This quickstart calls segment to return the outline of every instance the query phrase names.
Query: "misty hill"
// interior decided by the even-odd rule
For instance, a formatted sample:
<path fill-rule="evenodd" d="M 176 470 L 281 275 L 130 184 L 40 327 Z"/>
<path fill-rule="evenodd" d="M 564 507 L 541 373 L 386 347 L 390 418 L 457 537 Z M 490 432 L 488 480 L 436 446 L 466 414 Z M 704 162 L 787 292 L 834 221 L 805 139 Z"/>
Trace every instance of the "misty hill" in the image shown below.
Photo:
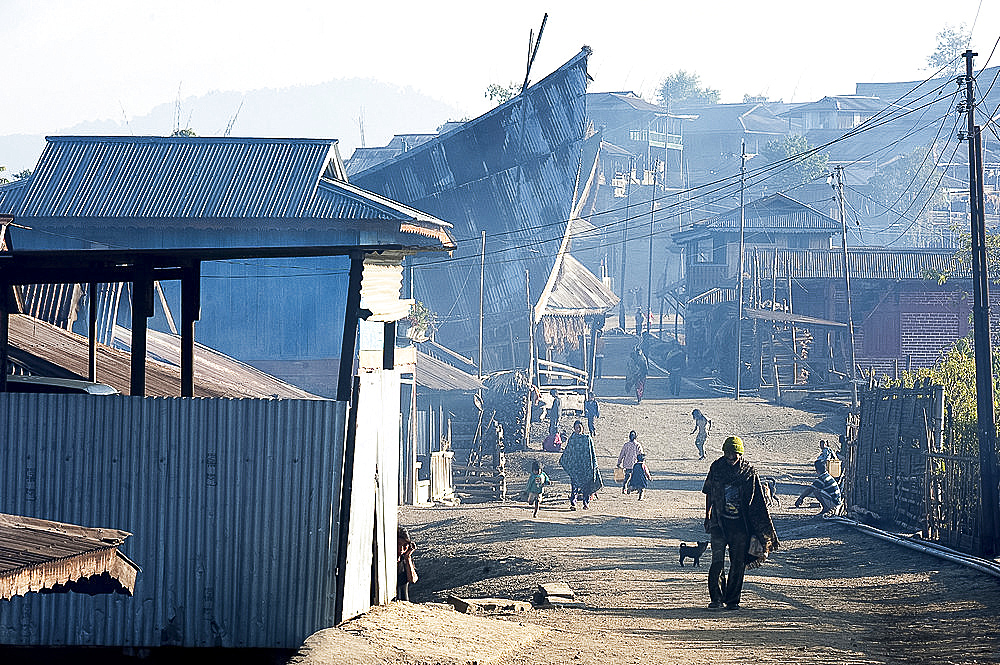
<path fill-rule="evenodd" d="M 181 99 L 178 126 L 193 129 L 199 136 L 222 136 L 235 115 L 230 135 L 247 137 L 310 138 L 338 138 L 341 156 L 346 160 L 361 142 L 359 118 L 363 118 L 366 145 L 383 145 L 399 132 L 431 133 L 448 120 L 459 119 L 461 111 L 455 107 L 428 97 L 409 87 L 401 87 L 373 80 L 356 78 L 335 80 L 315 85 L 260 89 L 248 92 L 220 91 Z M 47 135 L 169 135 L 178 123 L 175 101 L 156 106 L 149 114 L 124 120 L 87 121 L 67 128 L 53 128 Z M 44 135 L 0 135 L 0 162 L 11 174 L 26 169 L 33 169 L 45 145 Z"/>

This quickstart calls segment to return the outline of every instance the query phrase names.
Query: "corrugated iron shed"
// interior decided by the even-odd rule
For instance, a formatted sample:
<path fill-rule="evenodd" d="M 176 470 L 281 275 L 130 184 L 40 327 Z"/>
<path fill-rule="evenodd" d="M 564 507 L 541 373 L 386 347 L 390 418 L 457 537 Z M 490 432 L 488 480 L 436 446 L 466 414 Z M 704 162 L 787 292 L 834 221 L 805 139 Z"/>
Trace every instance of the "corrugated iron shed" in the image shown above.
<path fill-rule="evenodd" d="M 480 231 L 488 232 L 484 303 L 486 338 L 484 351 L 486 368 L 499 369 L 527 362 L 527 301 L 536 302 L 551 271 L 573 207 L 577 183 L 588 176 L 581 173 L 582 146 L 586 128 L 586 68 L 591 49 L 586 48 L 566 64 L 518 96 L 487 113 L 394 158 L 351 176 L 352 182 L 453 223 L 460 246 L 452 260 L 414 259 L 413 297 L 427 304 L 440 317 L 439 340 L 471 357 L 478 337 L 478 290 L 470 277 L 479 270 Z M 525 270 L 530 277 L 530 299 L 525 292 Z M 512 346 L 517 346 L 516 358 L 512 357 Z"/>
<path fill-rule="evenodd" d="M 90 594 L 113 593 L 132 595 L 139 567 L 117 549 L 131 533 L 114 529 L 90 528 L 46 520 L 5 514 L 0 514 L 0 599 L 5 600 L 31 592 L 64 592 L 73 591 Z"/>
<path fill-rule="evenodd" d="M 246 362 L 275 361 L 290 372 L 293 363 L 310 362 L 313 369 L 325 367 L 340 354 L 344 310 L 330 299 L 346 290 L 350 260 L 345 256 L 318 255 L 315 250 L 326 247 L 395 248 L 400 256 L 422 251 L 449 251 L 456 245 L 449 224 L 405 205 L 347 183 L 336 140 L 185 137 L 51 137 L 30 179 L 0 188 L 0 213 L 13 214 L 12 243 L 16 251 L 121 249 L 140 250 L 291 249 L 312 252 L 310 259 L 260 258 L 266 254 L 245 254 L 254 260 L 226 260 L 194 253 L 191 260 L 204 261 L 198 340 Z M 109 323 L 128 323 L 117 319 L 118 290 L 112 290 L 99 300 L 101 332 L 111 330 Z M 61 295 L 40 291 L 27 308 L 38 313 L 65 309 Z M 179 283 L 167 281 L 163 287 L 164 298 L 173 312 L 181 312 Z M 150 322 L 151 329 L 169 330 L 165 317 L 157 315 Z M 254 279 L 255 289 L 246 289 L 247 279 Z M 65 325 L 63 316 L 49 321 Z"/>
<path fill-rule="evenodd" d="M 16 314 L 10 316 L 10 353 L 15 365 L 38 375 L 86 379 L 88 372 L 88 339 L 35 318 Z M 305 399 L 320 399 L 312 394 L 211 349 L 195 344 L 195 396 L 202 397 Z M 147 342 L 152 356 L 159 356 L 167 362 L 146 359 L 146 387 L 148 396 L 167 397 L 180 395 L 179 342 L 176 337 L 149 330 Z M 130 388 L 130 353 L 98 343 L 97 351 L 98 381 L 110 385 L 127 395 Z"/>

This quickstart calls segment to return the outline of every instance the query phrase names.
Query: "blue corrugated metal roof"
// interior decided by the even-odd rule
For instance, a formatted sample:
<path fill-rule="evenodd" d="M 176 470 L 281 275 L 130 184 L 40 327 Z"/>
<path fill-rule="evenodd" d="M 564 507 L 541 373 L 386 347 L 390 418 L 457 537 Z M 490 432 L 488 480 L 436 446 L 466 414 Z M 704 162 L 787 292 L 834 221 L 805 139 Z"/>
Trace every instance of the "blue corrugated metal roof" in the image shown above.
<path fill-rule="evenodd" d="M 490 259 L 486 265 L 484 304 L 486 330 L 500 330 L 510 324 L 526 338 L 525 270 L 529 270 L 533 301 L 550 274 L 571 211 L 586 125 L 586 66 L 590 52 L 588 48 L 522 94 L 455 129 L 351 177 L 351 182 L 454 223 L 456 237 L 470 240 L 456 252 L 454 265 L 439 263 L 415 271 L 414 296 L 444 318 L 437 336 L 459 351 L 469 351 L 478 334 L 478 291 L 469 280 L 469 266 L 478 264 L 480 231 L 487 230 Z M 510 350 L 510 335 L 501 334 L 495 347 Z M 487 338 L 486 356 L 490 366 L 497 367 Z"/>
<path fill-rule="evenodd" d="M 14 209 L 19 205 L 31 180 L 22 180 L 20 181 L 0 186 L 0 211 L 6 211 Z"/>
<path fill-rule="evenodd" d="M 48 220 L 36 227 L 68 228 L 81 225 L 93 232 L 87 238 L 95 243 L 103 240 L 95 230 L 139 226 L 173 230 L 190 227 L 195 219 L 201 228 L 229 228 L 235 226 L 242 228 L 263 227 L 266 220 L 295 220 L 289 225 L 268 228 L 307 228 L 310 219 L 324 222 L 367 222 L 389 220 L 401 224 L 375 228 L 380 242 L 450 248 L 454 243 L 449 234 L 450 225 L 424 213 L 348 184 L 335 139 L 214 138 L 210 137 L 51 137 L 30 180 L 0 188 L 0 212 L 13 214 L 19 221 Z M 194 240 L 160 238 L 165 247 Z M 440 244 L 412 240 L 414 235 L 438 239 Z M 325 226 L 332 233 L 343 225 Z"/>
<path fill-rule="evenodd" d="M 167 218 L 301 217 L 306 215 L 318 180 L 335 158 L 336 141 L 321 139 L 266 139 L 179 137 L 71 137 L 50 137 L 19 208 L 13 211 L 18 217 Z"/>

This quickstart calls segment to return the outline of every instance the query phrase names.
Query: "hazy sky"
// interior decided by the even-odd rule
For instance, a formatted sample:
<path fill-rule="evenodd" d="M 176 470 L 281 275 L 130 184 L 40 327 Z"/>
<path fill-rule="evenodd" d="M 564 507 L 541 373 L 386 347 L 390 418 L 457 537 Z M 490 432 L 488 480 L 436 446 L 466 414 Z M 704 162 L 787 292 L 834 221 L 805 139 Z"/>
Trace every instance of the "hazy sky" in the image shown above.
<path fill-rule="evenodd" d="M 853 94 L 856 81 L 920 80 L 937 32 L 946 24 L 974 26 L 972 45 L 982 67 L 1000 34 L 1000 3 L 996 0 L 841 0 L 837 2 L 804 2 L 800 0 L 653 2 L 503 0 L 493 3 L 445 0 L 342 2 L 173 0 L 155 3 L 138 0 L 0 0 L 0 41 L 4 48 L 0 134 L 53 133 L 81 121 L 141 116 L 155 105 L 185 97 L 217 90 L 246 90 L 314 83 L 360 76 L 410 87 L 476 115 L 489 108 L 482 95 L 487 85 L 523 79 L 529 30 L 537 30 L 545 11 L 549 17 L 532 77 L 536 81 L 589 45 L 595 51 L 590 63 L 593 91 L 634 90 L 650 97 L 661 77 L 682 68 L 699 74 L 704 84 L 722 90 L 722 101 L 741 101 L 745 92 L 788 101 L 810 101 L 829 94 Z M 990 64 L 1000 64 L 998 52 Z"/>

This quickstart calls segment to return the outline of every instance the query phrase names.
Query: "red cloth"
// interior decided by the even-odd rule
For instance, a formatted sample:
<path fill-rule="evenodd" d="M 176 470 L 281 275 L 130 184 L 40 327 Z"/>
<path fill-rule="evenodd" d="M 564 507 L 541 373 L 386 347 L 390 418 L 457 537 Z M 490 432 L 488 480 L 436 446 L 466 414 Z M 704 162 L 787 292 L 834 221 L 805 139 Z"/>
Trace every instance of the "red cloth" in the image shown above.
<path fill-rule="evenodd" d="M 562 448 L 562 443 L 561 438 L 558 432 L 553 432 L 546 436 L 547 437 L 543 440 L 542 447 L 543 451 L 552 452 L 559 452 Z"/>

